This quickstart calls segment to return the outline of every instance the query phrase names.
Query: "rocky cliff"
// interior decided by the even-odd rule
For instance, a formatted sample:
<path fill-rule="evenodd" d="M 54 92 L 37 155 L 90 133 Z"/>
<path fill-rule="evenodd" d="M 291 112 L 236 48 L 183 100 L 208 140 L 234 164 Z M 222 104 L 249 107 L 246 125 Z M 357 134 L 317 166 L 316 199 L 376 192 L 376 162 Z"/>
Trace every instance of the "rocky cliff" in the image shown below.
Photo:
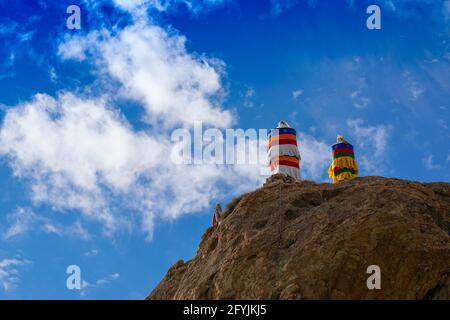
<path fill-rule="evenodd" d="M 262 187 L 243 196 L 235 202 L 219 226 L 207 229 L 201 240 L 196 256 L 188 262 L 179 261 L 169 269 L 166 276 L 152 292 L 147 299 L 450 299 L 450 183 L 422 183 L 378 177 L 366 177 L 340 183 L 336 185 L 306 181 L 298 182 L 279 174 L 269 178 Z M 367 267 L 371 265 L 378 265 L 381 271 L 381 289 L 369 290 L 366 283 L 368 276 Z"/>

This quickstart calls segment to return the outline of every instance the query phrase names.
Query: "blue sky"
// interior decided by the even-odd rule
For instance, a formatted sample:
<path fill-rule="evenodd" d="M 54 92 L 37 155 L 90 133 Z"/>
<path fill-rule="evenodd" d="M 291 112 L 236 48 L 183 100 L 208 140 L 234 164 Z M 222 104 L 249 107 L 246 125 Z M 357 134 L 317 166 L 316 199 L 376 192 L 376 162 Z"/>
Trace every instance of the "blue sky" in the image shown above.
<path fill-rule="evenodd" d="M 196 120 L 211 128 L 270 128 L 284 118 L 299 131 L 303 178 L 327 182 L 326 169 L 329 163 L 329 147 L 340 133 L 354 144 L 361 175 L 380 175 L 420 181 L 450 181 L 450 63 L 449 40 L 450 1 L 413 0 L 409 1 L 285 0 L 240 1 L 236 0 L 159 0 L 0 1 L 0 299 L 140 299 L 145 297 L 178 259 L 188 259 L 195 255 L 201 235 L 210 224 L 214 203 L 220 201 L 224 206 L 231 197 L 253 189 L 264 181 L 257 166 L 193 165 L 173 165 L 168 156 L 172 146 L 171 133 L 178 128 L 191 129 Z M 83 290 L 67 290 L 65 269 L 70 265 L 78 265 L 86 285 Z M 381 7 L 382 30 L 368 30 L 366 9 L 372 3 Z M 66 8 L 73 3 L 81 8 L 81 30 L 68 30 Z"/>

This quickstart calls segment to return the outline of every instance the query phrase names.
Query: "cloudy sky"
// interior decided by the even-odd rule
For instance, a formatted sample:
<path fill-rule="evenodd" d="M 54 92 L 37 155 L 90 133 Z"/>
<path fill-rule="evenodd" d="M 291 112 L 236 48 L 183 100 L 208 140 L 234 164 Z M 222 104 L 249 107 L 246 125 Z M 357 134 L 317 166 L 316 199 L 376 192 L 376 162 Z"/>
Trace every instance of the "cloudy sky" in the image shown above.
<path fill-rule="evenodd" d="M 206 129 L 269 129 L 283 118 L 299 131 L 303 178 L 327 182 L 326 169 L 329 163 L 329 147 L 340 133 L 354 144 L 362 175 L 380 175 L 420 181 L 450 181 L 450 61 L 449 40 L 450 1 L 414 0 L 353 1 L 349 0 L 146 0 L 0 1 L 0 298 L 141 299 L 161 280 L 168 268 L 179 259 L 188 259 L 195 254 L 200 237 L 211 222 L 212 209 L 217 201 L 225 205 L 231 197 L 258 187 L 264 179 L 258 165 L 177 164 L 172 161 L 173 147 L 172 134 L 178 129 L 191 130 L 200 121 Z M 71 265 L 79 265 L 84 285 L 82 290 L 68 290 L 66 268 Z M 368 30 L 366 9 L 372 3 L 381 7 L 381 30 Z M 66 8 L 75 4 L 81 8 L 81 29 L 68 30 Z"/>

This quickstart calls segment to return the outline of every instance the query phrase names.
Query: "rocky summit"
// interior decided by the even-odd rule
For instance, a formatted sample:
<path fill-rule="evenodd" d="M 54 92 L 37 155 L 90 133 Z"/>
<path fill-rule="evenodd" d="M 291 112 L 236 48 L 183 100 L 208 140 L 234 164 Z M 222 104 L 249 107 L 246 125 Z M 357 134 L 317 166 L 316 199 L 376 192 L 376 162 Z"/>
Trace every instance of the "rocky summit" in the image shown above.
<path fill-rule="evenodd" d="M 423 183 L 380 177 L 364 177 L 335 184 L 295 181 L 283 175 L 279 174 L 270 177 L 263 186 L 234 200 L 225 211 L 226 215 L 218 226 L 208 228 L 201 239 L 196 256 L 187 262 L 180 260 L 171 267 L 164 278 L 149 295 L 148 299 L 450 299 L 450 183 Z M 380 289 L 368 287 L 369 266 L 379 266 Z"/>

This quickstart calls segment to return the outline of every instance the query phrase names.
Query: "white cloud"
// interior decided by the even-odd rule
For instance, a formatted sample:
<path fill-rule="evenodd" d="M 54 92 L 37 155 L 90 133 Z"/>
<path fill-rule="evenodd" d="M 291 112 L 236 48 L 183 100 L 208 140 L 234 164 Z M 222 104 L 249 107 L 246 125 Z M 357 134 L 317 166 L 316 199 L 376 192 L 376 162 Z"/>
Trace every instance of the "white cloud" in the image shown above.
<path fill-rule="evenodd" d="M 178 127 L 191 127 L 195 121 L 202 121 L 205 126 L 228 127 L 235 121 L 233 114 L 221 107 L 223 92 L 221 82 L 223 62 L 187 52 L 184 37 L 156 26 L 141 17 L 132 25 L 113 34 L 104 30 L 94 31 L 85 36 L 68 37 L 59 47 L 59 53 L 63 58 L 80 60 L 95 66 L 102 83 L 107 83 L 103 97 L 91 95 L 79 97 L 69 92 L 62 92 L 56 97 L 38 94 L 30 101 L 8 109 L 0 131 L 0 155 L 7 156 L 16 176 L 26 179 L 32 184 L 32 198 L 35 203 L 50 204 L 55 211 L 76 210 L 82 214 L 83 219 L 99 222 L 109 236 L 118 230 L 130 230 L 138 220 L 144 232 L 151 238 L 154 220 L 158 218 L 174 219 L 181 215 L 206 209 L 212 199 L 224 197 L 223 185 L 239 185 L 232 192 L 253 188 L 262 180 L 257 166 L 174 165 L 168 157 L 172 147 L 170 136 L 171 130 Z M 136 131 L 119 111 L 112 107 L 116 98 L 128 99 L 139 102 L 145 110 L 147 126 L 144 131 Z M 72 228 L 72 233 L 84 238 L 89 236 L 79 223 Z M 48 225 L 45 230 L 56 232 L 55 225 Z M 118 91 L 108 91 L 113 86 L 120 86 Z"/>
<path fill-rule="evenodd" d="M 443 119 L 438 119 L 437 122 L 438 125 L 442 128 L 447 130 L 448 128 L 447 122 Z"/>
<path fill-rule="evenodd" d="M 114 3 L 119 7 L 125 10 L 134 10 L 137 8 L 146 4 L 150 5 L 151 4 L 155 6 L 157 8 L 162 10 L 164 9 L 162 3 L 164 1 L 152 0 L 113 0 Z"/>
<path fill-rule="evenodd" d="M 77 220 L 73 224 L 66 227 L 64 229 L 62 234 L 66 234 L 70 237 L 72 237 L 84 240 L 89 240 L 91 237 L 89 233 L 86 228 L 82 225 L 81 221 Z"/>
<path fill-rule="evenodd" d="M 112 0 L 121 9 L 135 13 L 140 10 L 152 8 L 158 11 L 166 11 L 171 9 L 175 9 L 178 5 L 183 4 L 194 13 L 198 13 L 199 11 L 223 4 L 231 0 Z"/>
<path fill-rule="evenodd" d="M 393 1 L 394 0 L 383 0 L 384 3 L 386 7 L 390 9 L 395 12 L 396 11 L 396 7 Z"/>
<path fill-rule="evenodd" d="M 31 31 L 19 34 L 18 37 L 18 38 L 21 42 L 25 42 L 30 41 L 33 37 L 36 31 L 34 30 L 32 31 Z"/>
<path fill-rule="evenodd" d="M 170 34 L 161 28 L 152 24 L 140 18 L 135 24 L 124 29 L 116 35 L 111 35 L 108 31 L 94 32 L 85 37 L 73 37 L 60 45 L 59 50 L 61 57 L 83 59 L 88 52 L 93 55 L 100 68 L 121 83 L 122 87 L 121 94 L 125 97 L 138 100 L 143 103 L 148 114 L 147 121 L 154 125 L 169 127 L 176 125 L 191 125 L 196 121 L 201 121 L 206 125 L 210 125 L 218 127 L 228 127 L 232 122 L 233 118 L 230 112 L 220 108 L 221 86 L 221 71 L 223 64 L 219 61 L 202 57 L 197 57 L 188 53 L 185 47 L 185 37 L 174 34 Z"/>
<path fill-rule="evenodd" d="M 57 76 L 56 71 L 54 67 L 50 67 L 48 72 L 49 76 L 50 79 L 52 83 L 56 83 L 58 79 L 58 74 Z"/>
<path fill-rule="evenodd" d="M 425 91 L 422 86 L 421 86 L 415 81 L 411 81 L 409 89 L 410 92 L 412 97 L 412 100 L 415 101 L 420 98 Z"/>
<path fill-rule="evenodd" d="M 107 230 L 114 230 L 116 221 L 111 214 L 106 193 L 119 194 L 126 192 L 136 183 L 141 173 L 153 169 L 163 144 L 143 133 L 135 133 L 116 111 L 106 108 L 104 99 L 90 100 L 82 100 L 71 94 L 63 93 L 57 99 L 44 95 L 36 95 L 34 100 L 7 111 L 0 133 L 0 154 L 9 156 L 16 176 L 32 179 L 33 200 L 38 203 L 43 202 L 51 203 L 56 210 L 79 209 L 89 219 L 100 221 L 104 224 Z M 85 237 L 82 228 L 74 228 L 79 235 Z"/>
<path fill-rule="evenodd" d="M 107 284 L 112 281 L 117 280 L 120 276 L 120 274 L 118 273 L 114 273 L 102 279 L 98 280 L 97 280 L 95 284 L 98 286 L 102 286 Z"/>
<path fill-rule="evenodd" d="M 254 107 L 254 103 L 253 98 L 255 97 L 256 93 L 254 89 L 254 88 L 251 87 L 247 88 L 247 89 L 244 94 L 244 101 L 243 105 L 248 108 L 250 108 Z"/>
<path fill-rule="evenodd" d="M 387 151 L 389 135 L 390 135 L 390 127 L 384 125 L 374 126 L 369 125 L 365 126 L 363 120 L 359 119 L 347 120 L 347 124 L 351 131 L 352 135 L 356 138 L 356 142 L 359 148 L 356 154 L 356 158 L 360 166 L 366 173 L 373 174 L 380 174 L 385 168 L 388 158 Z"/>
<path fill-rule="evenodd" d="M 64 226 L 58 223 L 52 221 L 48 218 L 37 214 L 30 208 L 19 208 L 17 210 L 7 215 L 8 227 L 3 232 L 2 239 L 6 240 L 23 235 L 33 230 L 38 230 L 47 233 L 51 233 L 60 236 L 67 236 L 79 239 L 86 240 L 90 238 L 89 235 L 79 221 L 77 221 L 70 225 Z"/>
<path fill-rule="evenodd" d="M 311 136 L 305 133 L 300 133 L 299 141 L 300 139 L 299 147 L 302 159 L 301 164 L 302 179 L 309 179 L 319 181 L 324 180 L 329 165 L 331 161 L 330 150 L 330 146 L 322 141 L 318 140 Z"/>
<path fill-rule="evenodd" d="M 370 102 L 370 98 L 361 95 L 361 91 L 358 90 L 351 93 L 351 95 L 350 95 L 353 102 L 354 107 L 360 109 L 366 108 Z"/>
<path fill-rule="evenodd" d="M 113 273 L 103 278 L 99 279 L 92 283 L 86 282 L 88 281 L 83 281 L 82 287 L 80 295 L 83 297 L 91 290 L 95 288 L 100 288 L 104 287 L 108 285 L 112 282 L 117 280 L 121 277 L 119 273 Z"/>
<path fill-rule="evenodd" d="M 287 10 L 291 8 L 296 4 L 298 0 L 271 0 L 271 14 L 275 16 L 277 16 L 281 14 L 282 12 Z M 310 5 L 314 0 L 309 0 Z"/>
<path fill-rule="evenodd" d="M 34 224 L 35 215 L 31 210 L 22 208 L 18 208 L 14 213 L 8 216 L 8 220 L 12 221 L 10 227 L 3 233 L 2 238 L 7 239 L 17 236 L 24 233 L 28 231 L 32 224 Z"/>
<path fill-rule="evenodd" d="M 433 18 L 441 20 L 442 18 L 446 23 L 450 18 L 450 0 L 437 1 L 433 0 L 416 0 L 402 1 L 386 0 L 382 0 L 382 4 L 390 10 L 391 10 L 401 17 L 408 17 L 414 14 L 422 14 L 424 6 L 428 6 L 437 9 L 433 12 L 435 13 Z"/>
<path fill-rule="evenodd" d="M 371 101 L 371 100 L 365 93 L 368 89 L 366 77 L 362 76 L 360 76 L 356 81 L 355 79 L 356 85 L 356 90 L 352 91 L 350 95 L 353 105 L 355 108 L 362 109 L 367 107 Z M 359 65 L 361 61 L 361 57 L 357 56 L 355 58 L 354 56 L 352 63 L 355 67 Z"/>
<path fill-rule="evenodd" d="M 260 180 L 257 166 L 177 165 L 172 163 L 168 157 L 172 146 L 164 133 L 146 133 L 133 131 L 125 120 L 116 112 L 107 108 L 103 100 L 82 100 L 65 92 L 55 99 L 45 95 L 37 95 L 33 101 L 8 110 L 0 134 L 0 153 L 9 157 L 16 176 L 23 177 L 32 182 L 32 196 L 35 203 L 50 203 L 55 210 L 77 209 L 83 214 L 84 218 L 102 223 L 107 233 L 129 228 L 134 211 L 140 213 L 144 229 L 151 238 L 154 217 L 158 216 L 173 219 L 183 214 L 200 210 L 209 206 L 211 199 L 220 195 L 219 190 L 220 182 L 253 188 Z M 88 239 L 86 232 L 77 224 L 70 228 L 72 235 Z M 19 234 L 17 225 L 7 232 L 9 236 Z M 48 226 L 45 230 L 57 233 L 55 228 Z M 131 214 L 123 214 L 125 209 Z"/>
<path fill-rule="evenodd" d="M 437 170 L 441 168 L 441 166 L 437 164 L 434 163 L 434 155 L 430 154 L 429 155 L 423 158 L 422 161 L 422 162 L 427 170 Z"/>
<path fill-rule="evenodd" d="M 19 26 L 15 21 L 11 20 L 10 20 L 5 23 L 0 24 L 0 35 L 8 35 L 12 34 L 16 32 Z"/>
<path fill-rule="evenodd" d="M 2 287 L 5 292 L 9 292 L 15 289 L 20 279 L 19 274 L 19 268 L 23 267 L 31 263 L 31 261 L 24 259 L 17 259 L 6 259 L 0 260 L 0 287 Z"/>
<path fill-rule="evenodd" d="M 443 12 L 444 18 L 446 21 L 450 20 L 450 0 L 445 0 L 444 4 L 443 5 Z"/>
<path fill-rule="evenodd" d="M 84 256 L 89 257 L 97 256 L 99 252 L 97 251 L 99 250 L 93 249 L 89 251 L 88 251 L 83 254 Z"/>
<path fill-rule="evenodd" d="M 303 91 L 299 89 L 298 90 L 294 90 L 292 93 L 292 96 L 294 100 L 298 100 L 299 99 L 302 94 L 303 96 Z"/>
<path fill-rule="evenodd" d="M 385 125 L 375 126 L 369 126 L 371 125 L 364 126 L 364 121 L 360 119 L 347 120 L 347 125 L 353 130 L 356 137 L 360 146 L 366 148 L 370 147 L 374 147 L 371 151 L 377 157 L 382 155 L 386 149 L 388 136 L 388 129 Z"/>
<path fill-rule="evenodd" d="M 59 45 L 58 50 L 58 54 L 62 57 L 66 59 L 71 59 L 75 60 L 82 61 L 86 59 L 86 50 L 90 43 L 94 42 L 101 37 L 105 35 L 105 32 L 93 31 L 84 36 L 66 37 L 66 41 Z M 108 34 L 106 31 L 106 37 Z"/>

